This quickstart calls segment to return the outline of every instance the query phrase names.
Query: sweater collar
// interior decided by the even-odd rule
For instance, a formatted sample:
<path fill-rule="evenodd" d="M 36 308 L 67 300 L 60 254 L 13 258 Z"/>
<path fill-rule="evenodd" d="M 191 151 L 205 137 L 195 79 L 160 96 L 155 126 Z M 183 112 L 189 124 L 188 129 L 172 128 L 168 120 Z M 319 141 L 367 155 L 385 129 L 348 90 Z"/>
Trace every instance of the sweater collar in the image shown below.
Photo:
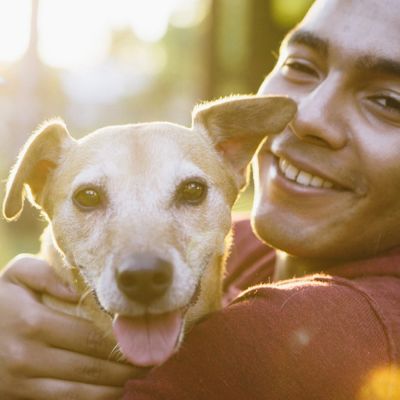
<path fill-rule="evenodd" d="M 366 276 L 384 276 L 388 275 L 400 277 L 400 247 L 396 247 L 386 252 L 371 258 L 352 261 L 348 262 L 325 269 L 324 272 L 325 272 L 331 275 L 335 275 L 351 279 Z"/>

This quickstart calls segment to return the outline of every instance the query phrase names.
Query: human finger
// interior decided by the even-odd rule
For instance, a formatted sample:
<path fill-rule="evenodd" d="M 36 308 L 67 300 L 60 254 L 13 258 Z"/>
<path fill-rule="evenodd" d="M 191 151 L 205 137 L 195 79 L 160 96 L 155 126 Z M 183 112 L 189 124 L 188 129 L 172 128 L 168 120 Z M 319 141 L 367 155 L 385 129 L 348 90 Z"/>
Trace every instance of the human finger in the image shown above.
<path fill-rule="evenodd" d="M 94 385 L 77 382 L 73 382 L 62 380 L 36 378 L 34 379 L 30 379 L 26 385 L 27 391 L 26 396 L 22 397 L 23 399 L 34 400 L 85 400 L 89 399 L 94 400 L 118 400 L 122 398 L 123 392 L 123 388 L 105 386 L 103 385 Z"/>
<path fill-rule="evenodd" d="M 50 346 L 92 356 L 108 360 L 116 346 L 116 342 L 114 338 L 106 334 L 102 331 L 91 321 L 79 317 L 66 314 L 56 311 L 46 307 L 40 315 L 37 321 L 33 322 L 36 326 L 34 335 L 40 338 Z"/>
<path fill-rule="evenodd" d="M 70 302 L 78 302 L 80 297 L 79 293 L 62 281 L 51 267 L 49 266 L 47 262 L 35 256 L 26 254 L 21 254 L 10 261 L 6 266 L 2 274 L 2 279 L 8 280 L 9 282 L 24 286 L 35 292 L 43 292 Z"/>
<path fill-rule="evenodd" d="M 127 380 L 137 375 L 138 369 L 130 365 L 96 358 L 60 349 L 47 348 L 37 355 L 41 360 L 40 365 L 34 365 L 34 371 L 31 372 L 33 376 L 39 378 L 47 378 L 60 379 L 73 382 L 79 382 L 89 384 L 100 384 L 106 386 L 123 387 Z M 29 374 L 29 370 L 26 368 L 25 373 Z M 62 360 L 62 362 L 57 362 L 54 360 Z"/>

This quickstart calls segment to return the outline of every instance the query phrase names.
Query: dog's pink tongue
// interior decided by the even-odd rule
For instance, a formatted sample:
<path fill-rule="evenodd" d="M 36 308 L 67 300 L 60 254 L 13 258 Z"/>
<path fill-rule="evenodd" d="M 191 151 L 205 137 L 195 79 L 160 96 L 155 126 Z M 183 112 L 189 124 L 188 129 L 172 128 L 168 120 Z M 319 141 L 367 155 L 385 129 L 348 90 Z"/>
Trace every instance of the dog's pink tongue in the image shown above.
<path fill-rule="evenodd" d="M 124 355 L 132 364 L 143 367 L 155 366 L 161 364 L 173 354 L 176 345 L 180 334 L 182 323 L 182 315 L 180 311 L 173 312 L 160 315 L 146 315 L 142 317 L 132 318 L 117 316 L 113 322 L 113 331 L 116 338 Z"/>

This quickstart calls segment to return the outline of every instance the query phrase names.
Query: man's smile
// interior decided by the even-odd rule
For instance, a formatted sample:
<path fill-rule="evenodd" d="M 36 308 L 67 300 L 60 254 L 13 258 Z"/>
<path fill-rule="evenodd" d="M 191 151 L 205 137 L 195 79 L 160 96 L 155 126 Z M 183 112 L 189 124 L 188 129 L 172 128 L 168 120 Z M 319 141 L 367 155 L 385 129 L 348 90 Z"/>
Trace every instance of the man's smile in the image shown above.
<path fill-rule="evenodd" d="M 357 197 L 365 197 L 368 192 L 368 185 L 364 175 L 359 169 L 358 165 L 359 161 L 354 160 L 348 153 L 334 153 L 328 148 L 304 141 L 298 140 L 295 134 L 285 132 L 280 135 L 275 136 L 271 141 L 265 143 L 260 155 L 263 153 L 271 155 L 273 159 L 271 174 L 291 184 L 292 189 L 295 189 L 294 184 L 302 192 L 312 193 L 316 195 L 323 194 L 328 194 L 334 192 L 345 192 L 352 193 Z"/>
<path fill-rule="evenodd" d="M 321 177 L 299 169 L 292 164 L 284 158 L 279 158 L 278 164 L 279 172 L 285 176 L 286 178 L 299 184 L 303 186 L 308 186 L 316 188 L 334 188 L 334 183 Z"/>

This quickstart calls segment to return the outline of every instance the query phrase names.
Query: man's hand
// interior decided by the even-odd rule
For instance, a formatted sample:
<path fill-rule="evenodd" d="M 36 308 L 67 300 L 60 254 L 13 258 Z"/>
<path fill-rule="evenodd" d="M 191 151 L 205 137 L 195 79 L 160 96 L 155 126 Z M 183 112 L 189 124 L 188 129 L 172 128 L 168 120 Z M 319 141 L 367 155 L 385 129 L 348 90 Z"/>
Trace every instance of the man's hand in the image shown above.
<path fill-rule="evenodd" d="M 74 303 L 79 300 L 79 296 L 60 282 L 52 269 L 42 260 L 32 256 L 24 255 L 16 258 L 7 265 L 0 277 L 0 398 L 10 400 L 22 399 L 39 400 L 88 400 L 117 399 L 122 397 L 122 389 L 125 382 L 137 372 L 134 367 L 107 360 L 116 343 L 106 343 L 101 333 L 88 321 L 52 310 L 41 303 L 39 293 L 47 293 L 63 300 Z"/>

